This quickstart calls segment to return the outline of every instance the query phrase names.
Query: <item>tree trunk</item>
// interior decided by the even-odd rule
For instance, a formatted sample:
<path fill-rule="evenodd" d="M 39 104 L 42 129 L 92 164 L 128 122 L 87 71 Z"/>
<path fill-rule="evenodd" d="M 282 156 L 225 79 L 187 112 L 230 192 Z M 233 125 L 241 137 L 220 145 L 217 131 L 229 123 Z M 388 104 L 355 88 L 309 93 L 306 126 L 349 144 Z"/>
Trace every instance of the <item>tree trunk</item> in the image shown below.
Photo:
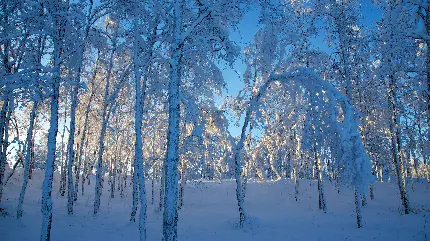
<path fill-rule="evenodd" d="M 127 184 L 127 172 L 128 162 L 129 158 L 127 157 L 125 164 L 123 167 L 122 173 L 123 171 L 123 177 L 122 177 L 123 179 L 121 187 L 121 197 L 124 197 L 124 188 L 126 188 Z"/>
<path fill-rule="evenodd" d="M 361 193 L 360 197 L 361 195 L 361 202 L 362 206 L 368 205 L 367 204 L 367 199 L 364 192 L 362 193 Z"/>
<path fill-rule="evenodd" d="M 180 98 L 181 68 L 180 70 L 183 44 L 183 40 L 181 40 L 182 28 L 182 1 L 178 0 L 174 2 L 173 13 L 174 17 L 173 28 L 173 42 L 171 48 L 171 52 L 168 95 L 168 108 L 169 114 L 168 123 L 167 146 L 166 160 L 164 163 L 164 174 L 165 178 L 164 187 L 164 199 L 163 222 L 163 241 L 177 241 L 178 201 L 178 174 L 179 148 L 180 130 L 179 126 L 180 118 Z"/>
<path fill-rule="evenodd" d="M 269 81 L 262 85 L 259 90 L 258 93 L 251 98 L 249 105 L 246 111 L 244 121 L 241 132 L 240 138 L 235 148 L 234 155 L 235 174 L 236 182 L 236 195 L 238 203 L 240 217 L 239 215 L 239 226 L 242 227 L 246 217 L 244 205 L 244 197 L 243 193 L 241 176 L 242 170 L 241 161 L 240 161 L 246 135 L 246 130 L 250 121 L 250 117 L 252 112 L 260 98 L 261 94 L 265 92 L 270 82 Z"/>
<path fill-rule="evenodd" d="M 381 164 L 379 164 L 379 181 L 382 182 L 383 182 L 383 165 Z"/>
<path fill-rule="evenodd" d="M 137 207 L 137 189 L 138 187 L 140 203 L 139 223 L 140 241 L 146 240 L 146 218 L 147 206 L 145 184 L 145 179 L 143 167 L 143 149 L 142 126 L 142 121 L 144 105 L 144 101 L 146 96 L 146 72 L 143 75 L 144 79 L 141 85 L 142 75 L 140 68 L 141 61 L 139 56 L 140 50 L 140 27 L 137 15 L 133 20 L 134 37 L 133 48 L 133 59 L 135 79 L 136 96 L 135 97 L 136 102 L 135 107 L 135 134 L 136 138 L 135 143 L 134 171 L 133 196 L 133 204 L 132 217 L 134 220 L 135 204 Z M 145 72 L 148 68 L 150 59 L 148 59 L 143 66 Z M 153 35 L 157 34 L 154 29 Z M 151 49 L 150 53 L 152 53 Z"/>
<path fill-rule="evenodd" d="M 180 65 L 181 59 L 181 46 L 173 46 L 172 51 L 169 89 L 169 112 L 166 161 L 164 163 L 165 180 L 164 187 L 165 194 L 164 198 L 163 225 L 163 241 L 177 241 L 177 228 L 178 212 L 177 208 L 178 196 L 178 167 L 177 169 L 179 158 L 179 142 L 180 130 L 179 126 L 180 116 L 180 102 L 179 91 L 181 75 Z M 175 24 L 174 36 L 180 37 L 180 26 L 181 22 L 180 15 L 181 7 L 175 6 Z M 176 1 L 176 5 L 180 5 L 179 1 Z"/>
<path fill-rule="evenodd" d="M 253 108 L 253 103 L 255 103 L 256 102 L 258 97 L 256 95 L 255 99 L 251 99 L 250 107 L 249 108 L 246 113 L 244 123 L 242 127 L 242 129 L 240 139 L 237 145 L 236 146 L 234 158 L 235 171 L 236 183 L 236 195 L 238 203 L 240 217 L 239 222 L 239 226 L 242 227 L 244 222 L 246 218 L 244 204 L 244 196 L 242 187 L 241 178 L 242 168 L 240 160 L 244 144 L 246 134 L 246 130 L 248 125 L 250 121 L 250 115 L 252 111 L 251 108 Z"/>
<path fill-rule="evenodd" d="M 297 177 L 297 171 L 295 167 L 293 171 L 293 175 L 295 186 L 295 200 L 298 201 L 299 191 L 299 181 Z"/>
<path fill-rule="evenodd" d="M 293 175 L 295 186 L 295 200 L 298 201 L 299 191 L 299 181 L 297 175 L 297 170 L 299 165 L 298 161 L 300 145 L 297 139 L 296 131 L 294 128 L 293 133 L 293 135 L 291 139 L 293 146 L 294 149 L 292 153 L 293 153 Z"/>
<path fill-rule="evenodd" d="M 29 179 L 32 179 L 32 173 L 35 166 L 34 167 L 35 150 L 35 135 L 37 134 L 33 134 L 32 137 L 30 145 L 31 145 L 30 154 L 30 162 L 29 175 Z"/>
<path fill-rule="evenodd" d="M 151 182 L 151 204 L 154 204 L 154 177 L 153 175 Z"/>
<path fill-rule="evenodd" d="M 18 220 L 22 215 L 22 207 L 24 200 L 25 195 L 29 177 L 31 161 L 30 162 L 31 156 L 31 141 L 33 138 L 33 131 L 36 114 L 38 103 L 39 102 L 34 102 L 33 104 L 32 111 L 30 117 L 29 129 L 28 129 L 26 141 L 26 149 L 24 166 L 23 181 L 19 198 L 17 210 L 17 216 Z"/>
<path fill-rule="evenodd" d="M 361 210 L 360 198 L 359 195 L 360 195 L 356 189 L 354 191 L 355 204 L 356 212 L 356 219 L 357 227 L 359 228 L 363 227 L 362 226 L 361 219 L 362 221 Z"/>
<path fill-rule="evenodd" d="M 427 120 L 428 128 L 430 128 L 430 40 L 425 40 L 427 47 L 425 64 L 426 66 L 426 70 L 427 90 L 427 96 L 424 97 L 427 99 Z M 428 6 L 425 10 L 425 23 L 426 34 L 430 33 L 430 9 Z M 427 167 L 425 161 L 425 157 L 423 157 L 425 166 L 427 170 Z M 428 175 L 427 176 L 427 180 L 430 182 Z"/>
<path fill-rule="evenodd" d="M 88 175 L 88 164 L 89 166 L 88 159 L 89 159 L 88 155 L 88 151 L 86 151 L 85 154 L 84 164 L 84 168 L 82 172 L 81 192 L 81 195 L 84 195 L 84 189 L 86 178 Z M 85 143 L 85 150 L 88 150 L 88 138 Z"/>
<path fill-rule="evenodd" d="M 23 154 L 22 154 L 21 150 L 18 150 L 18 157 L 12 168 L 12 170 L 9 174 L 4 182 L 4 185 L 6 185 L 9 180 L 13 175 L 15 171 L 19 164 L 23 164 L 21 165 L 24 166 Z"/>
<path fill-rule="evenodd" d="M 186 182 L 186 167 L 183 160 L 181 160 L 180 179 L 179 199 L 179 203 L 178 208 L 180 209 L 183 205 L 184 189 Z"/>
<path fill-rule="evenodd" d="M 391 115 L 390 127 L 391 135 L 392 153 L 394 161 L 395 168 L 397 180 L 400 196 L 404 210 L 405 214 L 409 214 L 409 200 L 408 202 L 406 187 L 404 173 L 404 166 L 400 150 L 401 145 L 400 140 L 400 136 L 399 123 L 397 115 L 396 100 L 397 99 L 396 94 L 396 89 L 394 77 L 395 76 L 391 75 L 389 77 L 389 91 L 388 89 L 389 104 Z"/>
<path fill-rule="evenodd" d="M 66 177 L 66 172 L 64 156 L 64 139 L 66 127 L 67 114 L 67 110 L 65 107 L 64 114 L 64 120 L 62 133 L 61 138 L 61 155 L 60 159 L 61 161 L 60 166 L 61 170 L 60 183 L 60 189 L 59 191 L 61 196 L 63 196 L 65 195 L 65 191 L 66 185 L 65 187 Z M 66 101 L 65 104 L 67 103 Z"/>
<path fill-rule="evenodd" d="M 111 191 L 110 197 L 113 198 L 114 198 L 116 176 L 116 159 L 115 157 L 111 163 L 111 169 L 110 174 L 111 180 L 110 184 L 111 184 L 110 192 Z"/>
<path fill-rule="evenodd" d="M 324 194 L 324 190 L 322 174 L 321 167 L 320 158 L 315 149 L 315 158 L 316 172 L 318 183 L 318 192 L 319 202 L 318 200 L 319 205 L 319 209 L 324 211 L 325 214 L 327 212 L 325 199 Z"/>
<path fill-rule="evenodd" d="M 10 113 L 9 109 L 10 101 L 7 97 L 3 102 L 3 103 L 0 115 L 0 150 L 1 148 L 0 155 L 0 202 L 1 204 L 3 189 L 3 183 L 5 168 L 7 160 L 6 155 L 7 157 L 8 135 L 8 125 L 10 117 Z"/>
<path fill-rule="evenodd" d="M 138 191 L 138 180 L 137 176 L 136 167 L 138 164 L 136 164 L 136 156 L 134 159 L 133 165 L 134 167 L 132 175 L 132 197 L 132 210 L 131 214 L 130 221 L 135 221 L 135 217 L 137 212 L 138 198 L 139 200 Z"/>
<path fill-rule="evenodd" d="M 106 79 L 106 83 L 105 87 L 103 103 L 102 120 L 102 126 L 99 139 L 98 154 L 96 165 L 96 176 L 95 193 L 94 210 L 94 214 L 98 214 L 97 213 L 100 207 L 100 202 L 102 191 L 102 175 L 104 174 L 103 169 L 103 164 L 104 140 L 108 122 L 109 118 L 107 111 L 109 94 L 110 79 L 112 72 L 114 56 L 116 49 L 116 45 L 114 42 L 114 46 L 110 57 L 108 71 Z"/>
<path fill-rule="evenodd" d="M 79 143 L 81 143 L 78 154 L 77 174 L 75 178 L 75 188 L 74 201 L 78 200 L 77 199 L 78 188 L 79 182 L 79 178 L 81 167 L 83 152 L 84 151 L 83 146 L 86 137 L 88 125 L 89 113 L 91 108 L 91 104 L 93 99 L 95 95 L 95 88 L 94 84 L 92 86 L 91 94 L 85 111 L 84 124 L 81 138 Z M 92 76 L 92 83 L 94 83 L 96 77 L 97 75 L 97 68 L 100 58 L 100 52 L 98 52 L 98 57 L 97 57 L 95 69 Z M 84 191 L 84 187 L 86 167 L 84 167 L 84 170 L 82 176 L 82 195 Z M 85 146 L 87 150 L 88 144 L 88 139 Z"/>
<path fill-rule="evenodd" d="M 79 86 L 77 85 L 73 88 L 70 119 L 70 123 L 69 130 L 70 128 L 68 143 L 67 169 L 68 175 L 67 174 L 68 188 L 68 202 L 67 206 L 68 210 L 68 215 L 73 214 L 73 204 L 74 198 L 75 192 L 74 194 L 73 177 L 73 164 L 75 157 L 74 143 L 75 141 L 76 118 L 76 111 L 78 104 L 78 94 Z"/>
<path fill-rule="evenodd" d="M 50 241 L 50 234 L 52 219 L 52 200 L 51 195 L 54 170 L 54 165 L 56 154 L 56 139 L 58 128 L 58 113 L 59 89 L 61 80 L 60 71 L 60 58 L 63 47 L 63 38 L 65 35 L 65 18 L 60 15 L 54 15 L 53 13 L 61 12 L 69 7 L 59 1 L 55 4 L 52 4 L 52 8 L 48 11 L 52 14 L 56 33 L 53 38 L 54 50 L 54 55 L 53 60 L 56 71 L 54 73 L 51 94 L 51 101 L 50 105 L 51 111 L 50 126 L 48 134 L 48 145 L 47 160 L 45 166 L 45 175 L 42 187 L 42 208 L 41 206 L 42 216 L 41 241 Z"/>
<path fill-rule="evenodd" d="M 242 172 L 243 181 L 242 184 L 242 190 L 243 196 L 245 199 L 246 194 L 248 179 L 250 175 L 250 167 L 252 160 L 251 160 L 249 155 L 245 155 L 245 166 L 243 171 Z M 250 150 L 252 135 L 253 124 L 254 112 L 251 112 L 250 116 L 249 131 L 245 140 L 245 146 L 248 151 L 250 151 Z M 257 89 L 257 73 L 255 73 L 254 84 L 254 86 L 253 90 Z"/>
<path fill-rule="evenodd" d="M 278 181 L 282 178 L 281 177 L 277 171 L 274 165 L 274 157 L 273 153 L 270 153 L 269 156 L 269 161 L 270 169 L 273 174 L 275 177 L 274 181 Z M 272 177 L 273 179 L 273 176 Z"/>
<path fill-rule="evenodd" d="M 162 211 L 163 207 L 164 193 L 164 187 L 165 179 L 164 175 L 165 171 L 164 173 L 164 168 L 161 169 L 160 181 L 160 185 L 159 200 L 158 211 Z"/>

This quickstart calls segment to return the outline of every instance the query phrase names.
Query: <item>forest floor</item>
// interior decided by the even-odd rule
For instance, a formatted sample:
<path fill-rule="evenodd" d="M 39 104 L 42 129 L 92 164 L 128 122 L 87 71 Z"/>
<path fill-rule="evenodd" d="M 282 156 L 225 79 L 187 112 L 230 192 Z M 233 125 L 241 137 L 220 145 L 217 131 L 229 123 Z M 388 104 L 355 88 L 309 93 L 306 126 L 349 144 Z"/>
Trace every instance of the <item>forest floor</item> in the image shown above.
<path fill-rule="evenodd" d="M 430 183 L 414 183 L 414 191 L 410 188 L 409 195 L 413 212 L 408 215 L 403 215 L 395 182 L 376 183 L 374 188 L 375 200 L 368 199 L 368 204 L 362 208 L 363 216 L 363 228 L 356 229 L 353 192 L 343 187 L 338 195 L 334 186 L 328 181 L 324 181 L 327 207 L 327 214 L 318 209 L 317 185 L 315 181 L 300 180 L 299 201 L 294 200 L 294 186 L 291 180 L 284 180 L 274 183 L 249 183 L 245 203 L 246 211 L 249 217 L 243 229 L 238 227 L 238 214 L 234 180 L 226 180 L 221 183 L 205 181 L 189 183 L 185 188 L 184 207 L 179 211 L 178 240 L 207 241 L 218 240 L 267 240 L 274 241 L 278 240 L 317 241 L 357 240 L 364 241 L 371 240 L 430 241 Z M 93 180 L 90 186 L 86 185 L 84 197 L 79 193 L 78 200 L 74 206 L 74 215 L 67 215 L 67 198 L 58 194 L 59 176 L 56 172 L 54 179 L 53 204 L 53 221 L 51 235 L 52 241 L 139 240 L 138 222 L 129 222 L 131 212 L 132 198 L 131 186 L 127 186 L 125 197 L 121 198 L 118 191 L 115 192 L 115 198 L 111 198 L 107 181 L 103 192 L 101 208 L 97 216 L 93 216 L 94 189 Z M 35 171 L 27 189 L 23 216 L 20 220 L 16 220 L 16 208 L 22 181 L 22 170 L 18 170 L 5 187 L 3 198 L 0 208 L 5 209 L 0 217 L 0 236 L 2 241 L 39 240 L 41 224 L 41 184 L 43 180 L 43 172 L 39 170 Z M 157 184 L 154 204 L 151 204 L 151 184 L 147 183 L 148 204 L 147 237 L 149 241 L 162 239 L 162 213 L 157 211 L 159 193 Z"/>

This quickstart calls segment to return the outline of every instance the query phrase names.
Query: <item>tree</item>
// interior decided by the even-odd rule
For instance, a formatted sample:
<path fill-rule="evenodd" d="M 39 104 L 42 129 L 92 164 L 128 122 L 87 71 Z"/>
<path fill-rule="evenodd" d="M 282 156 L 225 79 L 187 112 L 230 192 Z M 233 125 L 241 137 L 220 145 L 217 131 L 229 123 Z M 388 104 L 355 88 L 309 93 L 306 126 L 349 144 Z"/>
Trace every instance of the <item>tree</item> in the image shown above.
<path fill-rule="evenodd" d="M 33 104 L 32 109 L 30 116 L 30 120 L 26 141 L 26 146 L 25 155 L 24 168 L 23 181 L 19 198 L 17 210 L 17 217 L 18 219 L 23 216 L 22 215 L 22 207 L 24 200 L 26 190 L 30 174 L 31 162 L 31 141 L 33 138 L 34 129 L 34 125 L 37 113 L 38 103 L 36 100 Z"/>
<path fill-rule="evenodd" d="M 136 94 L 135 113 L 135 132 L 136 138 L 135 142 L 134 165 L 134 186 L 138 178 L 139 195 L 141 207 L 140 208 L 139 221 L 140 241 L 146 240 L 146 205 L 147 205 L 146 201 L 145 180 L 143 166 L 143 155 L 142 150 L 143 146 L 142 133 L 142 117 L 144 114 L 144 101 L 146 96 L 147 74 L 152 59 L 153 45 L 154 47 L 157 32 L 158 20 L 153 16 L 154 21 L 149 23 L 150 29 L 146 36 L 149 40 L 143 54 L 143 60 L 140 51 L 142 48 L 141 34 L 142 30 L 139 21 L 141 17 L 138 13 L 140 8 L 142 12 L 144 8 L 136 6 L 133 21 L 134 38 L 133 45 L 133 57 L 134 73 Z M 136 194 L 132 194 L 134 195 L 133 201 L 135 202 Z M 143 75 L 143 85 L 140 83 Z M 138 190 L 134 190 L 135 193 Z M 132 218 L 134 218 L 132 212 Z"/>
<path fill-rule="evenodd" d="M 179 127 L 180 117 L 180 89 L 181 85 L 183 68 L 181 65 L 185 59 L 192 59 L 192 47 L 197 48 L 203 54 L 216 51 L 220 57 L 229 61 L 233 60 L 236 49 L 227 39 L 227 35 L 226 26 L 220 25 L 222 19 L 226 21 L 226 25 L 230 24 L 229 20 L 234 23 L 240 18 L 241 9 L 238 1 L 223 1 L 211 2 L 206 5 L 199 1 L 195 2 L 191 2 L 180 0 L 175 0 L 172 5 L 173 11 L 173 18 L 170 23 L 172 28 L 172 38 L 169 49 L 170 53 L 169 66 L 170 64 L 168 93 L 169 113 L 167 144 L 167 151 L 166 160 L 164 164 L 164 169 L 166 180 L 164 185 L 165 187 L 163 221 L 163 240 L 168 241 L 172 241 L 177 239 L 177 225 L 178 213 L 177 209 L 178 191 L 178 176 L 177 169 L 179 158 L 179 141 L 180 131 Z M 198 11 L 189 11 L 188 8 L 194 8 Z M 208 37 L 197 37 L 199 36 L 210 36 Z"/>
<path fill-rule="evenodd" d="M 130 74 L 131 69 L 131 65 L 128 61 L 121 62 L 125 65 L 123 71 L 118 70 L 119 73 L 114 73 L 114 58 L 117 53 L 120 57 L 124 53 L 120 51 L 121 47 L 118 42 L 120 37 L 120 27 L 115 15 L 111 15 L 106 20 L 106 31 L 110 36 L 111 46 L 108 61 L 107 71 L 105 79 L 105 88 L 103 98 L 102 123 L 98 145 L 98 152 L 96 164 L 96 177 L 94 209 L 94 214 L 97 214 L 100 206 L 100 201 L 102 190 L 103 161 L 103 155 L 105 147 L 104 141 L 110 116 L 114 113 L 116 106 L 115 101 L 122 86 L 123 86 Z M 110 85 L 112 80 L 117 80 L 115 86 L 111 89 Z M 118 77 L 114 74 L 120 75 Z"/>
<path fill-rule="evenodd" d="M 42 189 L 42 228 L 40 240 L 46 241 L 50 241 L 50 234 L 52 219 L 52 200 L 51 196 L 54 167 L 54 163 L 56 155 L 56 137 L 58 129 L 58 110 L 59 88 L 61 80 L 61 61 L 64 48 L 64 40 L 66 32 L 66 27 L 67 21 L 65 16 L 56 14 L 58 12 L 65 11 L 69 8 L 65 3 L 54 1 L 48 3 L 47 9 L 49 14 L 52 16 L 53 26 L 52 34 L 54 47 L 53 51 L 52 60 L 54 69 L 55 69 L 51 84 L 50 103 L 50 108 L 51 114 L 50 121 L 50 125 L 48 137 L 48 148 L 47 159 L 45 169 L 45 176 Z"/>
<path fill-rule="evenodd" d="M 397 1 L 388 1 L 383 6 L 384 10 L 384 14 L 380 24 L 380 58 L 381 64 L 377 73 L 386 81 L 387 91 L 387 100 L 390 114 L 389 119 L 390 136 L 392 156 L 394 166 L 400 195 L 405 214 L 408 214 L 410 210 L 405 179 L 405 161 L 402 155 L 401 128 L 399 106 L 399 94 L 397 81 L 404 76 L 407 76 L 410 66 L 413 66 L 415 44 L 402 33 L 404 30 L 411 29 L 412 21 L 409 17 L 408 13 L 404 9 Z M 405 51 L 406 47 L 410 51 Z"/>

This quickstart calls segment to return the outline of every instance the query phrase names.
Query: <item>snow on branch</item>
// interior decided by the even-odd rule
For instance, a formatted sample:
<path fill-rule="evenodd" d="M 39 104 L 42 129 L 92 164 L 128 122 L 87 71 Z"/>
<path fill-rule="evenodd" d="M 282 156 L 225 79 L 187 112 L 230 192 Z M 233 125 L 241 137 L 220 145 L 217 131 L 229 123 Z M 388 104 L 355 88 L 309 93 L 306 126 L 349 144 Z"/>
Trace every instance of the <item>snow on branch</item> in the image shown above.
<path fill-rule="evenodd" d="M 188 27 L 186 31 L 182 33 L 179 39 L 179 41 L 178 45 L 182 44 L 194 30 L 212 11 L 210 8 L 204 12 L 196 19 L 195 19 L 191 25 L 191 26 Z"/>

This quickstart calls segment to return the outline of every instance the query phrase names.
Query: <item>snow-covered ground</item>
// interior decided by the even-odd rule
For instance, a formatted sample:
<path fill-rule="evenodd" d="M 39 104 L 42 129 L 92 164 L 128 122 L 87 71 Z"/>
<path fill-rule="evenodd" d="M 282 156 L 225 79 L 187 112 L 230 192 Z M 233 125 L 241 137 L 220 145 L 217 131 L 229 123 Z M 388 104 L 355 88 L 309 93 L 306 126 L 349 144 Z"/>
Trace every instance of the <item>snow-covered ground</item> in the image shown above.
<path fill-rule="evenodd" d="M 416 183 L 414 193 L 410 188 L 409 195 L 413 209 L 413 214 L 403 215 L 395 182 L 375 183 L 375 200 L 368 200 L 368 205 L 363 208 L 363 228 L 357 230 L 355 222 L 354 203 L 353 193 L 345 188 L 341 190 L 341 194 L 337 194 L 333 185 L 325 181 L 326 200 L 328 209 L 327 213 L 318 210 L 317 185 L 312 181 L 300 180 L 299 202 L 294 200 L 294 184 L 289 180 L 282 180 L 276 183 L 249 183 L 245 203 L 245 207 L 249 217 L 247 224 L 242 228 L 237 227 L 238 215 L 234 181 L 213 182 L 189 183 L 185 189 L 184 206 L 179 213 L 178 235 L 180 240 L 206 241 L 213 240 L 290 240 L 307 241 L 320 240 L 335 241 L 340 240 L 425 241 L 430 240 L 430 183 Z M 138 240 L 138 224 L 129 221 L 132 203 L 131 187 L 127 186 L 127 195 L 122 199 L 117 191 L 113 200 L 109 196 L 109 187 L 105 182 L 100 212 L 96 217 L 92 216 L 94 197 L 94 185 L 87 186 L 84 197 L 79 193 L 78 200 L 74 207 L 74 215 L 67 215 L 67 198 L 58 194 L 59 175 L 56 173 L 54 181 L 53 202 L 53 221 L 50 239 L 54 241 L 131 240 Z M 41 224 L 41 185 L 43 178 L 43 172 L 36 170 L 27 190 L 24 206 L 24 214 L 21 220 L 16 220 L 16 207 L 22 180 L 22 170 L 18 170 L 6 186 L 1 207 L 8 213 L 0 218 L 0 239 L 4 241 L 39 240 Z M 158 203 L 158 185 L 156 185 L 155 204 L 150 204 L 150 182 L 147 186 L 148 202 L 148 212 L 147 235 L 149 241 L 162 239 L 162 213 L 155 210 Z"/>

